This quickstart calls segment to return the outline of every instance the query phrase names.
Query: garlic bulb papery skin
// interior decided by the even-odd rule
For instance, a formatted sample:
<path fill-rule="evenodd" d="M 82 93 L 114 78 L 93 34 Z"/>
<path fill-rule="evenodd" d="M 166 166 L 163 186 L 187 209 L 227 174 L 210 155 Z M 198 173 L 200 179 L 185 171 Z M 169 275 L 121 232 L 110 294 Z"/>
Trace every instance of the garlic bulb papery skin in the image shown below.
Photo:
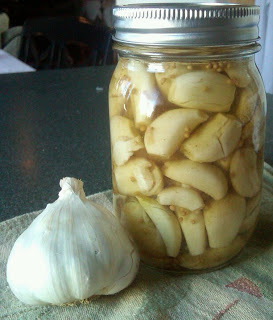
<path fill-rule="evenodd" d="M 139 262 L 139 256 L 132 241 L 115 216 L 105 209 L 95 204 L 86 198 L 83 189 L 83 182 L 74 178 L 65 178 L 60 181 L 61 190 L 58 198 L 53 204 L 48 204 L 45 209 L 20 236 L 15 243 L 10 254 L 7 265 L 7 280 L 12 291 L 17 298 L 26 304 L 37 305 L 70 303 L 88 298 L 94 295 L 108 295 L 116 293 L 127 287 L 134 279 L 138 270 Z"/>

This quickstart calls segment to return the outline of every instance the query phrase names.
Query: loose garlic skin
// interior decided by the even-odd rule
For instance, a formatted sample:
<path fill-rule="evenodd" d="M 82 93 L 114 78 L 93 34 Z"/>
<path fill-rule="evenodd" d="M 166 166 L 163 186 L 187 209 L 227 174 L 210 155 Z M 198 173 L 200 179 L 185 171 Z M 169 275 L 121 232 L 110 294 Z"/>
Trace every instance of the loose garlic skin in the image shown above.
<path fill-rule="evenodd" d="M 139 257 L 132 241 L 115 216 L 105 209 L 95 204 L 86 198 L 83 189 L 83 183 L 79 180 L 72 178 L 65 178 L 60 181 L 61 189 L 58 199 L 53 203 L 48 205 L 45 209 L 22 234 L 16 241 L 10 254 L 7 265 L 7 280 L 12 291 L 17 298 L 26 304 L 37 305 L 71 303 L 88 298 L 94 295 L 107 295 L 114 294 L 127 287 L 135 278 L 139 263 Z"/>
<path fill-rule="evenodd" d="M 158 58 L 154 60 L 131 58 L 119 58 L 127 67 L 126 74 L 129 78 L 131 92 L 126 96 L 127 102 L 119 115 L 129 120 L 134 133 L 126 142 L 118 143 L 116 149 L 112 148 L 114 199 L 119 216 L 125 216 L 130 223 L 127 228 L 135 235 L 142 260 L 147 263 L 161 268 L 178 271 L 201 270 L 218 267 L 226 263 L 236 255 L 245 245 L 253 231 L 258 217 L 260 200 L 251 210 L 252 200 L 261 195 L 262 170 L 265 122 L 265 96 L 262 83 L 253 58 L 232 58 L 225 60 L 212 61 L 173 59 L 169 56 L 166 60 Z M 122 127 L 116 126 L 117 132 L 122 131 Z M 116 136 L 115 129 L 111 135 Z"/>

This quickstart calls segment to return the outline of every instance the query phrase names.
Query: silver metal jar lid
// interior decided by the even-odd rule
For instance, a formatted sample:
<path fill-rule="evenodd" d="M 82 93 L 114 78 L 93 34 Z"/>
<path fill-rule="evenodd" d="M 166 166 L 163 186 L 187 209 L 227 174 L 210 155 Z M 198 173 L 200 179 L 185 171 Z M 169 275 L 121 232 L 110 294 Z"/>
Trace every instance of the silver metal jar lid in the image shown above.
<path fill-rule="evenodd" d="M 161 3 L 159 4 L 147 4 L 116 6 L 113 10 L 115 32 L 113 39 L 118 42 L 129 45 L 136 45 L 172 47 L 229 45 L 244 44 L 254 42 L 259 39 L 259 32 L 258 27 L 260 10 L 258 6 L 252 6 L 231 4 L 201 3 Z"/>

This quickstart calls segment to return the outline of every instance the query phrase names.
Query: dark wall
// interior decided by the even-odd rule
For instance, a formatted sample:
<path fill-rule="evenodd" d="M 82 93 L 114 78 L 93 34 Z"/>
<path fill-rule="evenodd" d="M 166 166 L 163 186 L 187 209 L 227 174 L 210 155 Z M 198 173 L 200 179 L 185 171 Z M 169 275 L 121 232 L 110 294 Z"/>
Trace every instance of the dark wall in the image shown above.
<path fill-rule="evenodd" d="M 24 21 L 28 18 L 43 16 L 69 15 L 78 15 L 81 9 L 83 0 L 39 0 L 41 1 L 33 0 L 0 0 L 0 12 L 3 11 L 9 15 L 10 19 L 10 26 L 23 25 Z"/>

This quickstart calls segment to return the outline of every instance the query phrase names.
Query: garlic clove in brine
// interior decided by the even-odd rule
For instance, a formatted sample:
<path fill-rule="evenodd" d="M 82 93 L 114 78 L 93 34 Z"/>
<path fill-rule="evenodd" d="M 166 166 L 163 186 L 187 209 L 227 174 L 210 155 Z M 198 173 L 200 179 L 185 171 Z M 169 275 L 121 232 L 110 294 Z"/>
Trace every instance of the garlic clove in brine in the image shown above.
<path fill-rule="evenodd" d="M 34 305 L 51 304 L 60 304 L 69 303 L 88 298 L 94 295 L 107 295 L 116 293 L 125 288 L 134 280 L 139 266 L 139 257 L 133 243 L 115 216 L 105 209 L 87 199 L 83 190 L 83 182 L 74 178 L 65 178 L 60 181 L 61 190 L 58 198 L 53 204 L 48 204 L 45 209 L 20 236 L 15 243 L 10 254 L 7 265 L 7 280 L 12 291 L 18 299 L 25 303 Z"/>

